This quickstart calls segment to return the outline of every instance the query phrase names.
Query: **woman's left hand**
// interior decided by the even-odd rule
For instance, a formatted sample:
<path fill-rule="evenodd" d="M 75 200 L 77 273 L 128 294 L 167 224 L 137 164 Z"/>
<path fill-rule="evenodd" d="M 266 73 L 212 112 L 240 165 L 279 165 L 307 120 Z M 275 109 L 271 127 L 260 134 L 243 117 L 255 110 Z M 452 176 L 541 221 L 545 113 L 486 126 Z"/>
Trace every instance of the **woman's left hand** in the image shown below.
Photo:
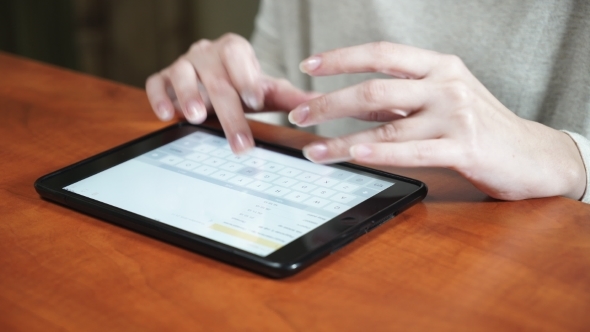
<path fill-rule="evenodd" d="M 346 136 L 313 143 L 303 149 L 305 154 L 313 162 L 326 163 L 351 159 L 366 164 L 411 167 L 431 166 L 454 169 L 484 192 L 495 198 L 509 200 L 561 195 L 576 199 L 583 195 L 585 188 L 585 169 L 579 152 L 573 140 L 566 134 L 538 123 L 519 118 L 492 95 L 472 74 L 458 57 L 387 42 L 379 42 L 339 49 L 312 56 L 301 63 L 301 70 L 313 76 L 335 75 L 345 73 L 376 72 L 387 74 L 399 79 L 373 79 L 317 98 L 300 105 L 288 115 L 291 122 L 300 126 L 307 126 L 342 117 L 352 117 L 385 123 L 380 127 Z"/>

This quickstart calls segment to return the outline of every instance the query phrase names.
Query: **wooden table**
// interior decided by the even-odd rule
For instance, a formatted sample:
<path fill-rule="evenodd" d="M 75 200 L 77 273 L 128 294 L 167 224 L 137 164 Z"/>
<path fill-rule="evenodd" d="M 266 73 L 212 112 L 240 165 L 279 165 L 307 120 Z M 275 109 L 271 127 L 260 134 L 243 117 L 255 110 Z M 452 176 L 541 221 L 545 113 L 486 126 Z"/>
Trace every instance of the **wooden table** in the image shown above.
<path fill-rule="evenodd" d="M 0 54 L 0 323 L 0 330 L 46 331 L 57 330 L 86 331 L 189 331 L 203 330 L 302 331 L 398 330 L 437 331 L 478 330 L 501 331 L 533 330 L 537 331 L 590 330 L 590 206 L 565 198 L 536 199 L 517 202 L 500 202 L 487 197 L 453 172 L 437 169 L 393 169 L 398 173 L 425 181 L 431 189 L 427 198 L 398 217 L 294 277 L 281 280 L 268 279 L 90 217 L 39 198 L 32 184 L 41 175 L 168 125 L 155 120 L 142 90 L 17 58 Z M 295 130 L 250 122 L 256 137 L 300 148 L 315 136 Z"/>

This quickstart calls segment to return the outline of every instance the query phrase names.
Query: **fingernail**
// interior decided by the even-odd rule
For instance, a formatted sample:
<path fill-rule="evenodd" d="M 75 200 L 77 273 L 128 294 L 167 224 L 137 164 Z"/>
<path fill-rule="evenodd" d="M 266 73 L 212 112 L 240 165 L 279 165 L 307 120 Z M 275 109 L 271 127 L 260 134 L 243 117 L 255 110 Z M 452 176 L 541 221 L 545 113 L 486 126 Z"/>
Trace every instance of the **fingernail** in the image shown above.
<path fill-rule="evenodd" d="M 394 109 L 393 111 L 392 109 L 392 113 L 399 115 L 402 117 L 407 117 L 409 113 L 408 111 L 398 109 Z"/>
<path fill-rule="evenodd" d="M 372 150 L 369 146 L 360 144 L 359 145 L 355 145 L 350 148 L 350 153 L 353 159 L 362 159 L 367 157 L 371 155 L 372 151 Z"/>
<path fill-rule="evenodd" d="M 243 134 L 239 133 L 235 135 L 232 146 L 232 151 L 237 154 L 240 154 L 245 152 L 252 148 L 253 144 L 251 140 L 247 138 L 247 136 Z"/>
<path fill-rule="evenodd" d="M 244 92 L 242 95 L 242 99 L 245 105 L 249 108 L 257 111 L 262 109 L 262 105 L 261 104 L 256 97 L 254 93 L 250 92 Z"/>
<path fill-rule="evenodd" d="M 326 144 L 322 143 L 314 143 L 310 145 L 303 148 L 303 153 L 305 157 L 315 163 L 328 164 L 349 161 L 351 158 L 348 156 L 333 157 L 329 157 L 328 148 Z"/>
<path fill-rule="evenodd" d="M 290 112 L 288 118 L 291 123 L 297 125 L 302 126 L 307 118 L 309 114 L 309 106 L 307 105 L 301 105 L 296 108 Z"/>
<path fill-rule="evenodd" d="M 201 103 L 194 101 L 189 101 L 187 104 L 186 108 L 187 112 L 186 116 L 188 121 L 192 123 L 200 123 L 204 120 L 206 116 L 206 111 L 205 113 L 204 107 Z"/>
<path fill-rule="evenodd" d="M 302 72 L 306 73 L 310 73 L 316 69 L 321 65 L 321 58 L 317 56 L 313 56 L 304 60 L 300 63 L 299 68 Z"/>
<path fill-rule="evenodd" d="M 171 119 L 173 115 L 173 111 L 169 108 L 167 104 L 162 102 L 163 103 L 159 103 L 156 109 L 156 114 L 160 120 L 165 121 L 167 121 Z"/>

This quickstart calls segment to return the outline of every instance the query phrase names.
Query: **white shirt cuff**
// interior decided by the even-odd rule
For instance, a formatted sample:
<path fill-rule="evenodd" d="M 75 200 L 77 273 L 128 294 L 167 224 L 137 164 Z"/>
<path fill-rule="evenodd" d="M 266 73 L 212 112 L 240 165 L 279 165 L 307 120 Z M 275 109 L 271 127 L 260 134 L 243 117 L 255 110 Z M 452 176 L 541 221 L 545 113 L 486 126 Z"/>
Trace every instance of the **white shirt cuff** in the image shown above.
<path fill-rule="evenodd" d="M 563 130 L 567 134 L 569 135 L 576 144 L 580 152 L 584 165 L 586 173 L 586 188 L 584 193 L 580 201 L 590 204 L 590 140 L 587 138 L 579 134 Z"/>

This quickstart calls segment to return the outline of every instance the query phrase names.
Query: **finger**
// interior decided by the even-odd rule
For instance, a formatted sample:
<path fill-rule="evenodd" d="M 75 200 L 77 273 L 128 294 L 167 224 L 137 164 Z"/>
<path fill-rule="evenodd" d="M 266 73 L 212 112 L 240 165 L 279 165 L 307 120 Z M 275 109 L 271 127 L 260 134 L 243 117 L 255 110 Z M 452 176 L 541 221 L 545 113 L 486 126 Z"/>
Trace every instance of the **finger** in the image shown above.
<path fill-rule="evenodd" d="M 453 141 L 449 139 L 432 139 L 428 140 L 421 140 L 396 143 L 366 143 L 354 145 L 350 148 L 351 157 L 358 162 L 374 165 L 382 165 L 404 167 L 443 167 L 457 169 L 462 163 L 465 156 L 460 147 Z"/>
<path fill-rule="evenodd" d="M 176 111 L 177 111 L 179 115 L 184 117 L 183 113 L 182 108 L 180 105 L 177 97 L 173 87 L 169 81 L 168 79 L 168 83 L 166 85 L 166 91 L 169 98 L 172 102 Z"/>
<path fill-rule="evenodd" d="M 262 83 L 261 85 L 262 76 L 259 63 L 251 46 L 245 39 L 237 35 L 232 34 L 228 34 L 223 37 L 219 50 L 219 56 L 228 74 L 233 85 L 240 95 L 242 100 L 247 107 L 253 110 L 261 110 L 264 105 L 264 93 Z"/>
<path fill-rule="evenodd" d="M 229 142 L 233 152 L 237 154 L 244 153 L 253 147 L 254 143 L 251 131 L 246 120 L 238 92 L 234 88 L 224 68 L 220 67 L 218 62 L 214 61 L 207 61 L 203 58 L 204 61 L 197 63 L 196 67 L 200 79 L 208 94 L 211 103 L 216 113 Z"/>
<path fill-rule="evenodd" d="M 178 100 L 179 105 L 184 115 L 189 122 L 194 123 L 201 123 L 206 119 L 207 113 L 206 108 L 201 98 L 199 91 L 197 75 L 193 66 L 186 58 L 182 57 L 168 69 L 168 73 L 170 81 Z"/>
<path fill-rule="evenodd" d="M 402 142 L 437 138 L 443 136 L 444 127 L 439 122 L 430 120 L 423 116 L 415 116 L 394 121 L 378 127 L 350 135 L 313 143 L 303 148 L 304 155 L 310 160 L 316 163 L 331 163 L 349 160 L 352 158 L 350 154 L 350 148 L 355 145 L 364 143 L 395 142 Z"/>
<path fill-rule="evenodd" d="M 158 118 L 163 121 L 169 121 L 174 115 L 174 106 L 167 93 L 167 80 L 161 73 L 157 73 L 150 76 L 146 81 L 146 92 L 152 109 Z"/>
<path fill-rule="evenodd" d="M 327 94 L 303 104 L 294 109 L 289 115 L 290 122 L 299 126 L 308 126 L 343 117 L 362 117 L 365 113 L 380 111 L 388 109 L 406 110 L 408 114 L 423 107 L 429 98 L 429 82 L 391 79 L 376 79 L 363 82 L 357 85 Z"/>
<path fill-rule="evenodd" d="M 410 112 L 406 111 L 397 109 L 392 109 L 390 110 L 372 111 L 355 116 L 353 117 L 360 120 L 376 122 L 388 122 L 404 118 L 408 116 Z"/>
<path fill-rule="evenodd" d="M 264 79 L 265 107 L 263 109 L 277 111 L 289 111 L 301 104 L 314 98 L 321 96 L 321 94 L 316 92 L 306 92 L 294 86 L 288 81 L 284 79 L 269 78 Z"/>
<path fill-rule="evenodd" d="M 378 72 L 402 78 L 412 78 L 417 79 L 425 77 L 437 64 L 442 55 L 435 52 L 421 49 L 410 46 L 385 42 L 376 42 L 344 48 L 336 49 L 312 56 L 302 61 L 300 65 L 301 71 L 314 76 L 321 76 L 345 73 L 374 72 Z"/>

